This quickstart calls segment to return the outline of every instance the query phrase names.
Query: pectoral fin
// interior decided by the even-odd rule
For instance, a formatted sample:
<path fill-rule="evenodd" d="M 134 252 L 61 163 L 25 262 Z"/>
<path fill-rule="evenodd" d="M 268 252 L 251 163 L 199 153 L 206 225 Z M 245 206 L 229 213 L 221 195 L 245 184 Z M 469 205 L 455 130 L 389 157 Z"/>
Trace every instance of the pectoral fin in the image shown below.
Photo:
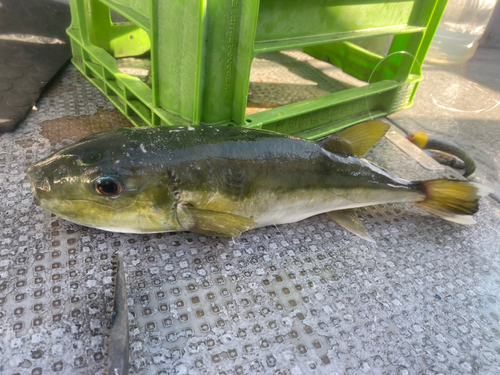
<path fill-rule="evenodd" d="M 369 242 L 375 242 L 375 240 L 369 235 L 364 226 L 361 222 L 358 217 L 355 209 L 348 209 L 344 210 L 340 210 L 327 212 L 327 215 L 335 222 L 350 232 Z"/>
<path fill-rule="evenodd" d="M 384 122 L 379 120 L 364 122 L 347 128 L 321 142 L 321 146 L 326 150 L 330 152 L 342 155 L 353 155 L 362 157 L 382 138 L 389 128 L 390 126 Z"/>
<path fill-rule="evenodd" d="M 197 234 L 218 237 L 237 237 L 243 232 L 256 226 L 258 224 L 250 219 L 237 215 L 221 212 L 199 209 L 187 204 L 179 204 L 177 207 L 177 218 L 179 223 L 185 231 L 190 231 Z"/>

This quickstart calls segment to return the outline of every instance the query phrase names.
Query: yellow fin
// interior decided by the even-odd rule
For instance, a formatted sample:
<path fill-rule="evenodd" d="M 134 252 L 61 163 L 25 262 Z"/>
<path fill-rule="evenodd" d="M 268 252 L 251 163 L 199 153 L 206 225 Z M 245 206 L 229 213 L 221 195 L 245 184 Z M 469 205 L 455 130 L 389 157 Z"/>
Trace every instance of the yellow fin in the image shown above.
<path fill-rule="evenodd" d="M 331 136 L 321 142 L 321 147 L 326 150 L 332 153 L 344 156 L 353 156 L 353 150 L 350 142 L 344 139 L 335 136 Z"/>
<path fill-rule="evenodd" d="M 352 155 L 363 157 L 385 134 L 390 127 L 389 125 L 382 121 L 378 120 L 364 122 L 347 128 L 334 135 L 334 138 L 338 138 L 347 142 L 350 146 L 352 150 Z M 336 153 L 338 153 L 328 147 L 325 140 L 325 150 Z"/>
<path fill-rule="evenodd" d="M 218 237 L 238 237 L 241 233 L 258 225 L 253 220 L 237 215 L 221 212 L 198 209 L 190 205 L 184 204 L 178 204 L 177 209 L 177 219 L 182 228 L 197 234 Z"/>
<path fill-rule="evenodd" d="M 371 236 L 369 235 L 364 226 L 361 222 L 358 217 L 355 209 L 347 209 L 343 210 L 339 210 L 327 212 L 327 215 L 335 222 L 350 232 L 369 242 L 375 242 Z"/>
<path fill-rule="evenodd" d="M 480 198 L 491 193 L 491 189 L 481 184 L 464 181 L 450 180 L 429 180 L 431 181 L 416 182 L 415 184 L 418 189 L 425 194 L 425 198 L 421 201 L 411 203 L 423 210 L 438 216 L 444 219 L 461 224 L 469 225 L 476 223 L 472 215 L 478 211 L 479 203 Z"/>

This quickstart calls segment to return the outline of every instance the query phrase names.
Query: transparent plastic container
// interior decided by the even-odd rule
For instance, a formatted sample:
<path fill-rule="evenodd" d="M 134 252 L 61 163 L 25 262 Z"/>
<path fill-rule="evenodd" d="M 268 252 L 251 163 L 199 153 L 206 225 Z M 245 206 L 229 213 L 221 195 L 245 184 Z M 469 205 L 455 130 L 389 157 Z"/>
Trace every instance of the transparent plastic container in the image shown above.
<path fill-rule="evenodd" d="M 495 6 L 497 0 L 449 0 L 446 8 L 427 55 L 426 62 L 446 64 L 461 64 L 465 63 L 474 56 L 478 46 L 479 40 L 485 31 Z"/>

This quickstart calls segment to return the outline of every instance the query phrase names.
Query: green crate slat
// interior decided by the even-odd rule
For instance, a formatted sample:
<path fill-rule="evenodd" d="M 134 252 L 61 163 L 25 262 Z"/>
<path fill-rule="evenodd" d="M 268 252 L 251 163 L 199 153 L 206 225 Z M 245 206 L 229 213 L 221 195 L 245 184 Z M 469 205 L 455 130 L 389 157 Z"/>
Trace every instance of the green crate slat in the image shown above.
<path fill-rule="evenodd" d="M 421 78 L 421 66 L 445 7 L 447 0 L 308 0 L 70 0 L 72 23 L 68 30 L 72 46 L 74 65 L 93 83 L 137 126 L 175 125 L 184 124 L 201 125 L 220 124 L 270 129 L 311 139 L 321 137 L 360 121 L 389 114 L 411 106 Z M 247 116 L 246 109 L 252 60 L 261 53 L 299 48 L 312 56 L 331 63 L 350 75 L 368 83 L 366 87 L 352 88 Z M 116 58 L 138 56 L 149 52 L 151 60 L 151 86 L 119 71 Z M 358 39 L 394 35 L 387 59 L 355 44 Z M 130 22 L 112 23 L 109 10 L 115 10 Z"/>
<path fill-rule="evenodd" d="M 152 117 L 152 115 L 151 111 L 148 107 L 138 100 L 130 100 L 129 99 L 128 104 L 141 119 L 146 122 L 150 122 Z"/>
<path fill-rule="evenodd" d="M 260 53 L 307 47 L 328 44 L 333 42 L 338 42 L 376 36 L 384 36 L 396 34 L 401 34 L 421 32 L 425 30 L 423 27 L 407 26 L 397 26 L 378 29 L 348 32 L 340 32 L 323 35 L 311 36 L 274 40 L 256 41 L 254 49 L 256 55 Z"/>
<path fill-rule="evenodd" d="M 133 19 L 136 24 L 149 34 L 150 31 L 150 24 L 148 15 L 150 11 L 149 5 L 149 1 L 126 1 L 122 0 L 120 1 L 100 0 L 100 2 L 114 10 L 120 14 L 124 17 L 128 19 Z M 134 6 L 137 6 L 136 10 Z"/>

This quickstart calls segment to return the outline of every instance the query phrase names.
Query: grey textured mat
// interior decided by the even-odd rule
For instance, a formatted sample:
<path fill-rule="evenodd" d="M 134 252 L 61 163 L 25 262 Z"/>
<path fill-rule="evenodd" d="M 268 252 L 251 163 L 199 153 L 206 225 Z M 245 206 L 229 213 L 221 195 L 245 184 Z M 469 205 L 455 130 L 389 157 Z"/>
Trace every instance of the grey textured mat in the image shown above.
<path fill-rule="evenodd" d="M 108 318 L 105 309 L 111 281 L 110 258 L 116 250 L 123 255 L 128 286 L 131 360 L 133 374 L 437 374 L 496 374 L 500 372 L 500 208 L 489 198 L 483 199 L 476 226 L 467 227 L 445 222 L 408 205 L 372 206 L 358 212 L 377 244 L 367 243 L 351 235 L 322 215 L 294 224 L 253 230 L 236 239 L 213 239 L 186 233 L 155 235 L 125 235 L 83 228 L 51 216 L 34 205 L 24 169 L 54 150 L 89 133 L 127 124 L 125 120 L 89 82 L 70 66 L 40 101 L 38 110 L 31 113 L 16 133 L 0 135 L 0 374 L 93 374 L 103 371 Z M 402 177 L 419 179 L 437 176 L 422 169 L 385 139 L 367 157 Z M 494 132 L 498 116 L 489 111 L 489 146 L 500 140 L 499 132 Z M 417 102 L 412 119 L 428 118 Z M 480 171 L 479 178 L 496 186 L 497 174 L 489 177 Z M 425 87 L 418 95 L 425 104 L 428 96 Z M 496 151 L 485 146 L 487 156 Z M 474 143 L 473 130 L 467 141 Z M 457 176 L 447 169 L 445 176 Z"/>
<path fill-rule="evenodd" d="M 71 18 L 68 5 L 49 0 L 2 0 L 0 4 L 0 132 L 14 131 L 17 126 L 31 109 L 43 89 L 52 78 L 71 57 L 71 50 L 68 37 L 65 31 L 70 24 Z"/>

